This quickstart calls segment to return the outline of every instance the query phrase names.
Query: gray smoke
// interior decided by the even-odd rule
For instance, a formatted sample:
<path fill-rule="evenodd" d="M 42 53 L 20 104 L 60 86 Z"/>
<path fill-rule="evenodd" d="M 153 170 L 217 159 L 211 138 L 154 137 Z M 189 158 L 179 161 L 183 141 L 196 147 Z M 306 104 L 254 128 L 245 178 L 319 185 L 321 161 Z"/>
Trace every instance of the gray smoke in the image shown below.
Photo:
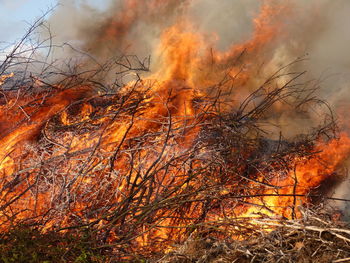
<path fill-rule="evenodd" d="M 170 0 L 166 1 L 156 0 L 143 1 L 134 0 L 124 1 L 118 0 L 110 1 L 109 6 L 105 11 L 95 9 L 87 4 L 79 4 L 70 0 L 61 0 L 60 5 L 55 11 L 49 21 L 56 42 L 68 42 L 79 49 L 89 53 L 97 60 L 102 61 L 108 58 L 122 54 L 133 54 L 143 58 L 151 55 L 153 64 L 157 64 L 157 58 L 154 52 L 155 48 L 159 43 L 161 32 L 170 25 L 189 17 L 196 31 L 200 32 L 211 42 L 210 38 L 217 38 L 214 48 L 224 52 L 233 45 L 243 43 L 251 38 L 254 31 L 253 19 L 258 13 L 262 3 L 289 4 L 289 12 L 278 21 L 283 24 L 282 29 L 278 34 L 277 39 L 260 50 L 249 62 L 265 63 L 257 68 L 257 75 L 260 79 L 255 84 L 267 77 L 280 67 L 289 63 L 299 57 L 307 58 L 302 62 L 298 63 L 288 70 L 301 72 L 306 70 L 307 74 L 299 82 L 308 82 L 311 87 L 320 87 L 314 94 L 323 99 L 327 100 L 339 118 L 343 129 L 348 129 L 346 112 L 350 101 L 350 57 L 348 53 L 350 42 L 350 0 L 273 0 L 269 1 L 253 0 L 222 0 L 218 1 L 210 0 Z M 272 121 L 279 125 L 276 129 L 270 128 L 271 133 L 278 134 L 281 130 L 286 138 L 291 137 L 296 134 L 303 133 L 318 123 L 324 109 L 314 108 L 312 112 L 307 115 L 296 113 L 292 110 L 284 112 Z M 72 56 L 70 49 L 55 50 L 55 56 Z M 348 189 L 343 185 L 337 191 L 337 195 L 344 197 L 348 196 Z"/>

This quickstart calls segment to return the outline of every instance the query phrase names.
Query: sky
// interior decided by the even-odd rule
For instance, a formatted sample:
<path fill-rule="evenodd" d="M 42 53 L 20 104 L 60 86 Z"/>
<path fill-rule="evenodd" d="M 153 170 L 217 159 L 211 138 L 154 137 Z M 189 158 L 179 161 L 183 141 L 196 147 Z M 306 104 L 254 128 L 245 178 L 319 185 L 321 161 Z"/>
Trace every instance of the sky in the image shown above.
<path fill-rule="evenodd" d="M 0 0 L 0 43 L 12 43 L 21 38 L 25 32 L 34 21 L 59 3 L 62 4 L 60 0 Z M 88 3 L 93 6 L 97 6 L 97 3 L 99 8 L 102 8 L 106 6 L 107 0 L 68 0 L 71 1 L 75 1 L 78 3 L 83 2 Z"/>
<path fill-rule="evenodd" d="M 41 16 L 51 8 L 57 4 L 57 0 L 0 0 L 0 41 L 3 42 L 11 43 L 15 41 L 21 37 L 29 26 L 30 22 L 31 23 Z"/>

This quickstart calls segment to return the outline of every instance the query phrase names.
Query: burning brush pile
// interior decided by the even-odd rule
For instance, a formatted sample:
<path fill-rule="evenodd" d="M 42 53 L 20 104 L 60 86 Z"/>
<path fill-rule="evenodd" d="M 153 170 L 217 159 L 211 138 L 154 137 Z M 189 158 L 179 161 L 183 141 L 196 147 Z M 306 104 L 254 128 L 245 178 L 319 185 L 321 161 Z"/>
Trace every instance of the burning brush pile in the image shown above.
<path fill-rule="evenodd" d="M 39 20 L 17 46 L 4 57 L 1 65 L 0 136 L 0 217 L 2 236 L 0 247 L 3 261 L 10 262 L 60 261 L 79 262 L 114 262 L 136 260 L 157 260 L 161 262 L 305 262 L 329 262 L 350 257 L 350 231 L 340 219 L 341 212 L 331 212 L 323 206 L 330 187 L 345 177 L 344 164 L 350 154 L 350 138 L 338 128 L 334 115 L 327 103 L 316 96 L 318 82 L 305 80 L 305 72 L 294 70 L 305 60 L 301 58 L 285 65 L 276 64 L 271 47 L 278 44 L 286 26 L 286 14 L 293 16 L 291 5 L 265 1 L 253 22 L 253 35 L 244 42 L 234 44 L 224 51 L 211 49 L 214 40 L 195 32 L 195 27 L 186 15 L 191 1 L 148 1 L 142 8 L 134 1 L 122 1 L 113 17 L 102 21 L 99 28 L 91 29 L 96 37 L 84 44 L 80 51 L 67 44 L 59 48 L 81 56 L 79 60 L 59 61 L 53 59 L 51 37 L 33 44 L 33 39 L 47 27 L 45 21 Z M 136 27 L 143 23 L 155 25 L 157 16 L 168 15 L 156 46 L 156 63 L 120 51 L 125 42 L 130 43 Z M 289 121 L 297 117 L 312 125 L 306 131 L 287 136 L 277 127 L 282 116 L 287 116 Z M 101 47 L 105 43 L 116 48 L 112 58 Z M 176 16 L 168 13 L 177 7 Z"/>

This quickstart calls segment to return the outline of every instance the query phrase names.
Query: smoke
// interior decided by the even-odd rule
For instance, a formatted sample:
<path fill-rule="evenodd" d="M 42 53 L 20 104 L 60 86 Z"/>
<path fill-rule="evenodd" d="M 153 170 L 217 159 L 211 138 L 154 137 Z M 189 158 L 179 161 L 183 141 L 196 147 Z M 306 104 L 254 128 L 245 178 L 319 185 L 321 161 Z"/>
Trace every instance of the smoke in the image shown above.
<path fill-rule="evenodd" d="M 191 24 L 191 30 L 201 34 L 204 41 L 223 54 L 228 54 L 226 62 L 237 57 L 238 51 L 231 48 L 253 40 L 258 26 L 254 23 L 261 7 L 266 4 L 287 6 L 287 11 L 273 19 L 272 14 L 262 18 L 260 23 L 276 23 L 280 26 L 270 42 L 264 43 L 255 49 L 251 49 L 251 54 L 242 63 L 248 64 L 250 72 L 255 78 L 246 83 L 247 87 L 259 85 L 278 69 L 300 57 L 305 58 L 287 69 L 293 72 L 308 72 L 299 82 L 306 82 L 311 90 L 317 88 L 312 95 L 326 100 L 335 111 L 336 116 L 340 121 L 342 128 L 349 130 L 347 126 L 347 106 L 350 102 L 350 58 L 348 51 L 350 40 L 350 0 L 290 0 L 284 1 L 272 0 L 268 1 L 254 0 L 223 0 L 219 1 L 205 0 L 170 0 L 166 1 L 156 0 L 143 1 L 133 0 L 111 0 L 106 10 L 96 9 L 91 6 L 68 0 L 61 0 L 60 5 L 48 20 L 56 42 L 69 43 L 100 61 L 127 54 L 137 55 L 141 59 L 151 56 L 151 71 L 156 69 L 161 55 L 155 51 L 160 42 L 162 32 L 171 25 L 185 21 Z M 319 123 L 325 108 L 314 108 L 305 113 L 297 112 L 292 108 L 288 108 L 270 120 L 274 125 L 269 126 L 272 137 L 280 132 L 287 138 L 304 133 Z M 71 57 L 73 53 L 66 49 L 59 49 L 54 56 Z M 239 95 L 244 98 L 248 91 L 241 90 Z M 340 190 L 336 193 L 345 196 L 347 191 Z M 257 42 L 262 39 L 255 35 Z"/>
<path fill-rule="evenodd" d="M 151 72 L 157 71 L 162 54 L 157 48 L 163 31 L 172 25 L 185 22 L 191 25 L 188 30 L 201 35 L 208 48 L 212 48 L 227 58 L 220 62 L 220 71 L 224 67 L 228 68 L 244 48 L 249 48 L 242 62 L 252 77 L 241 86 L 234 99 L 242 100 L 253 90 L 280 68 L 300 57 L 306 58 L 303 62 L 297 63 L 287 70 L 294 72 L 308 71 L 304 78 L 299 79 L 300 83 L 308 83 L 310 89 L 318 88 L 314 95 L 326 100 L 340 115 L 344 110 L 345 105 L 349 105 L 350 57 L 346 55 L 350 39 L 349 24 L 350 1 L 344 0 L 312 0 L 308 1 L 298 0 L 279 1 L 275 0 L 224 0 L 220 1 L 200 0 L 163 1 L 157 0 L 144 1 L 130 0 L 110 0 L 105 11 L 95 8 L 79 1 L 61 0 L 60 4 L 48 21 L 57 43 L 68 43 L 88 54 L 101 63 L 109 59 L 117 58 L 124 54 L 135 55 L 141 60 L 151 56 Z M 314 108 L 306 114 L 295 113 L 292 109 L 285 110 L 273 120 L 282 130 L 283 134 L 288 138 L 301 133 L 306 133 L 319 122 L 326 108 Z M 203 80 L 211 83 L 205 85 L 210 86 L 221 77 L 220 72 L 210 67 L 204 75 L 205 70 L 201 68 L 202 74 L 197 78 L 198 86 L 204 87 Z M 70 57 L 77 55 L 68 48 L 56 50 L 55 57 Z M 272 7 L 272 11 L 267 10 L 265 15 L 257 20 L 261 7 L 265 4 Z M 276 31 L 274 36 L 266 29 L 274 23 L 280 27 L 269 29 Z M 273 11 L 281 6 L 285 7 L 280 13 Z M 279 131 L 270 131 L 274 134 L 279 134 Z M 342 121 L 344 127 L 348 122 Z M 262 33 L 256 30 L 267 31 Z M 236 48 L 242 45 L 242 49 Z M 212 82 L 207 80 L 213 78 Z"/>
<path fill-rule="evenodd" d="M 151 55 L 159 41 L 160 34 L 164 29 L 188 16 L 195 25 L 195 29 L 211 37 L 215 36 L 217 39 L 215 47 L 223 51 L 233 45 L 241 43 L 249 39 L 254 31 L 252 22 L 263 2 L 272 3 L 287 2 L 292 12 L 288 13 L 280 22 L 284 24 L 283 33 L 279 36 L 282 40 L 268 47 L 274 49 L 275 60 L 284 63 L 294 60 L 296 56 L 301 56 L 308 54 L 309 63 L 305 65 L 310 73 L 316 77 L 326 74 L 337 73 L 337 77 L 331 80 L 342 81 L 346 76 L 350 66 L 350 59 L 346 54 L 350 37 L 348 26 L 350 21 L 348 14 L 350 10 L 350 2 L 346 0 L 312 0 L 307 2 L 300 0 L 278 1 L 242 0 L 223 0 L 219 3 L 208 0 L 184 0 L 178 1 L 172 0 L 164 1 L 154 0 L 142 2 L 135 0 L 122 1 L 118 0 L 111 0 L 106 10 L 100 10 L 79 1 L 61 0 L 59 5 L 49 19 L 49 23 L 57 43 L 67 42 L 93 54 L 102 59 L 119 52 L 125 52 L 141 56 Z"/>
<path fill-rule="evenodd" d="M 348 88 L 346 83 L 349 83 L 350 59 L 346 54 L 348 49 L 348 44 L 350 40 L 350 32 L 348 26 L 350 23 L 350 18 L 348 14 L 350 10 L 350 2 L 345 0 L 333 1 L 324 0 L 318 1 L 314 0 L 307 3 L 304 1 L 295 1 L 295 6 L 294 15 L 287 28 L 287 41 L 283 43 L 283 48 L 289 57 L 301 56 L 307 53 L 308 62 L 302 65 L 308 72 L 312 76 L 321 80 L 322 89 L 321 93 L 331 104 L 336 105 L 343 96 L 348 94 Z"/>
<path fill-rule="evenodd" d="M 149 56 L 151 57 L 151 71 L 157 70 L 162 53 L 156 52 L 163 31 L 172 25 L 185 21 L 192 26 L 188 29 L 200 34 L 209 47 L 222 54 L 226 54 L 227 59 L 221 62 L 221 68 L 239 55 L 235 47 L 248 42 L 247 46 L 262 42 L 256 32 L 257 28 L 273 22 L 279 25 L 274 36 L 265 43 L 260 43 L 258 48 L 249 51 L 242 63 L 248 64 L 249 72 L 253 76 L 235 98 L 242 99 L 278 69 L 300 57 L 306 59 L 287 69 L 296 72 L 308 71 L 300 81 L 308 83 L 310 89 L 319 87 L 314 95 L 326 100 L 337 112 L 340 119 L 345 117 L 339 116 L 350 101 L 350 58 L 347 54 L 350 33 L 348 27 L 350 23 L 350 2 L 346 0 L 312 0 L 308 1 L 298 0 L 279 1 L 275 0 L 224 0 L 220 1 L 200 0 L 163 1 L 157 0 L 144 1 L 130 0 L 110 0 L 105 10 L 92 7 L 85 2 L 61 0 L 60 4 L 48 21 L 57 43 L 69 43 L 76 48 L 87 53 L 100 63 L 126 54 L 135 55 L 142 61 Z M 281 128 L 287 138 L 307 131 L 318 123 L 324 109 L 315 108 L 311 113 L 302 115 L 289 110 L 282 113 L 274 120 Z M 259 21 L 262 25 L 254 24 L 263 4 L 277 7 L 283 5 L 287 7 L 281 14 L 268 13 Z M 55 51 L 54 56 L 70 58 L 77 54 L 67 47 Z M 211 69 L 213 74 L 200 74 L 201 79 L 209 79 L 215 74 L 219 75 L 217 71 Z M 198 80 L 198 84 L 203 86 L 202 80 Z M 345 126 L 347 122 L 343 121 L 341 125 Z"/>
<path fill-rule="evenodd" d="M 171 25 L 174 21 L 181 13 L 181 9 L 185 6 L 187 1 L 174 1 L 176 0 L 162 1 L 155 0 L 139 3 L 141 2 L 133 0 L 123 1 L 110 1 L 107 10 L 101 10 L 77 1 L 61 0 L 60 4 L 48 21 L 54 34 L 57 42 L 66 43 L 70 43 L 82 50 L 92 55 L 97 59 L 101 61 L 123 54 L 130 54 L 142 57 L 151 55 L 161 32 L 165 28 Z"/>
<path fill-rule="evenodd" d="M 220 1 L 220 4 L 214 1 L 206 0 L 196 1 L 192 3 L 190 13 L 198 25 L 200 31 L 215 34 L 218 40 L 219 40 L 216 47 L 222 51 L 228 48 L 232 45 L 237 44 L 249 39 L 253 31 L 253 23 L 252 18 L 256 16 L 261 6 L 261 1 L 251 0 L 244 1 L 236 0 L 233 1 L 227 0 Z"/>

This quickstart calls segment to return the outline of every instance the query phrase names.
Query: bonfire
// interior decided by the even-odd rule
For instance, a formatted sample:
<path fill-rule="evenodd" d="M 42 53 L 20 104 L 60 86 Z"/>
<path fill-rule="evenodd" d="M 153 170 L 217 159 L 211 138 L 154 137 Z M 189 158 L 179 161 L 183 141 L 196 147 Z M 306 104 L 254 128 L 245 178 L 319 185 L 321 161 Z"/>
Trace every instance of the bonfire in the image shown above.
<path fill-rule="evenodd" d="M 226 51 L 214 50 L 211 41 L 196 31 L 189 18 L 184 18 L 166 26 L 159 38 L 157 66 L 151 67 L 151 57 L 141 59 L 133 54 L 119 53 L 101 63 L 92 58 L 103 54 L 90 48 L 123 39 L 137 19 L 151 22 L 157 11 L 165 13 L 174 1 L 147 1 L 147 12 L 138 8 L 135 1 L 125 1 L 122 11 L 100 29 L 98 39 L 86 49 L 79 61 L 71 61 L 63 66 L 49 60 L 52 50 L 51 39 L 28 46 L 36 32 L 46 28 L 44 18 L 38 20 L 23 39 L 5 58 L 0 66 L 0 125 L 1 129 L 0 146 L 0 218 L 2 234 L 1 252 L 5 262 L 9 258 L 19 261 L 41 260 L 87 262 L 114 262 L 138 260 L 165 262 L 307 262 L 313 258 L 317 262 L 346 262 L 350 254 L 350 231 L 341 219 L 341 212 L 329 209 L 324 204 L 330 198 L 327 186 L 345 178 L 344 163 L 350 155 L 350 137 L 338 127 L 332 108 L 314 94 L 318 83 L 305 81 L 305 72 L 294 72 L 294 67 L 305 59 L 300 58 L 278 67 L 267 66 L 270 74 L 260 77 L 259 72 L 264 66 L 261 62 L 269 59 L 269 55 L 259 56 L 283 34 L 283 20 L 291 11 L 288 4 L 265 1 L 254 20 L 254 34 L 244 42 L 232 45 Z M 319 113 L 314 125 L 306 132 L 289 136 L 271 131 L 280 115 L 292 111 L 308 119 L 316 108 Z M 17 249 L 22 246 L 26 247 L 28 253 Z M 71 47 L 70 52 L 79 52 Z"/>

